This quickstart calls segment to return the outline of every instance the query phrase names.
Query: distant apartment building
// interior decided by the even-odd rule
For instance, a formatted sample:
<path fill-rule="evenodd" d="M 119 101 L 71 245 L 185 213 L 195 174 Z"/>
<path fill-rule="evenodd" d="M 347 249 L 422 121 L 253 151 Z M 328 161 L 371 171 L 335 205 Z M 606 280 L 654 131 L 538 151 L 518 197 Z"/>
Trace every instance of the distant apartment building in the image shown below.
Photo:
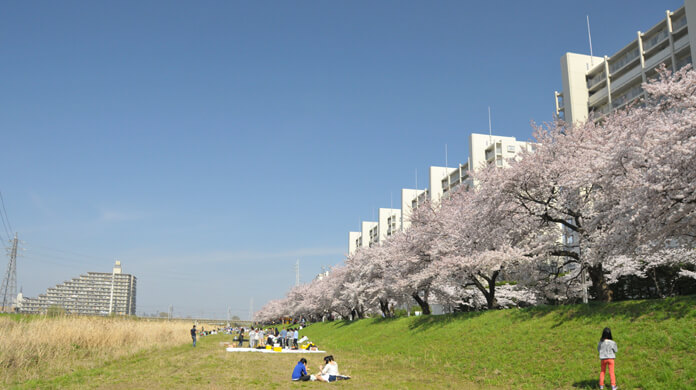
<path fill-rule="evenodd" d="M 378 242 L 382 242 L 398 232 L 401 231 L 401 209 L 389 208 L 379 208 L 378 213 Z"/>
<path fill-rule="evenodd" d="M 432 165 L 429 169 L 429 174 L 428 187 L 424 189 L 401 189 L 401 195 L 402 199 L 401 206 L 401 230 L 405 230 L 409 228 L 411 224 L 410 218 L 414 210 L 427 201 L 435 203 L 440 201 L 444 193 L 443 189 L 439 184 L 440 181 L 447 178 L 450 173 L 455 171 L 457 168 L 440 167 Z"/>
<path fill-rule="evenodd" d="M 377 222 L 363 221 L 361 224 L 361 230 L 357 232 L 349 232 L 349 254 L 352 254 L 359 248 L 369 247 L 372 246 L 373 238 L 376 233 L 377 226 Z"/>
<path fill-rule="evenodd" d="M 406 230 L 411 224 L 410 219 L 413 209 L 418 206 L 412 202 L 422 197 L 420 196 L 426 193 L 427 189 L 423 190 L 413 189 L 401 189 L 401 226 L 402 230 Z M 428 195 L 423 195 L 423 199 Z"/>
<path fill-rule="evenodd" d="M 460 164 L 456 167 L 445 167 L 431 166 L 429 170 L 428 187 L 424 189 L 401 189 L 401 209 L 385 208 L 380 208 L 377 222 L 362 222 L 361 232 L 349 232 L 349 254 L 353 253 L 360 247 L 370 247 L 383 241 L 398 231 L 407 230 L 411 226 L 410 218 L 414 210 L 427 201 L 436 204 L 453 189 L 462 184 L 473 185 L 472 179 L 468 174 L 471 166 L 475 170 L 490 164 L 503 167 L 522 150 L 533 150 L 534 144 L 529 142 L 517 141 L 515 137 L 509 137 L 472 133 L 469 137 L 469 157 L 466 163 Z"/>
<path fill-rule="evenodd" d="M 467 161 L 456 168 L 452 168 L 448 176 L 441 180 L 441 192 L 445 194 L 462 184 L 469 186 L 474 185 L 473 181 L 468 172 L 475 171 L 486 166 L 493 164 L 499 167 L 503 167 L 507 166 L 510 159 L 515 158 L 522 150 L 533 151 L 534 147 L 534 143 L 525 141 L 519 141 L 514 137 L 510 137 L 472 133 L 469 137 L 469 157 Z"/>
<path fill-rule="evenodd" d="M 59 308 L 70 314 L 91 315 L 107 315 L 111 314 L 124 315 L 135 315 L 136 309 L 136 277 L 129 274 L 123 274 L 120 261 L 116 261 L 112 273 L 90 272 L 51 288 L 44 294 L 40 294 L 37 298 L 19 297 L 17 306 L 20 313 L 43 314 L 50 308 Z"/>
<path fill-rule="evenodd" d="M 353 253 L 358 249 L 356 248 L 362 247 L 362 232 L 349 232 L 349 252 L 347 253 L 351 254 Z"/>
<path fill-rule="evenodd" d="M 562 83 L 562 92 L 555 91 L 555 109 L 557 116 L 569 123 L 584 122 L 591 113 L 600 116 L 622 107 L 643 96 L 642 83 L 656 76 L 659 65 L 664 63 L 671 70 L 678 70 L 687 64 L 691 64 L 696 53 L 696 45 L 690 42 L 696 42 L 696 0 L 686 0 L 685 5 L 673 12 L 667 11 L 664 19 L 645 32 L 638 31 L 635 39 L 611 56 L 599 57 L 573 53 L 566 53 L 561 59 Z"/>

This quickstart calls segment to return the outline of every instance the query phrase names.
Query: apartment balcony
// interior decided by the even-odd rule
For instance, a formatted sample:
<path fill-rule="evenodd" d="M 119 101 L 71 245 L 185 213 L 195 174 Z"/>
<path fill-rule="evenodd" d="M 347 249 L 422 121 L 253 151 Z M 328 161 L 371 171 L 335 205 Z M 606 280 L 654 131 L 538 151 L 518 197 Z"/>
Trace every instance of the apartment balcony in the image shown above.
<path fill-rule="evenodd" d="M 594 90 L 605 84 L 606 79 L 606 75 L 602 70 L 602 72 L 587 79 L 587 86 L 589 90 Z"/>
<path fill-rule="evenodd" d="M 647 52 L 663 43 L 667 40 L 669 36 L 669 32 L 666 25 L 659 30 L 654 33 L 650 32 L 650 31 L 643 35 L 643 51 Z"/>
<path fill-rule="evenodd" d="M 607 99 L 608 95 L 607 90 L 606 88 L 602 88 L 593 94 L 589 96 L 588 103 L 589 107 L 599 106 L 603 104 Z"/>
<path fill-rule="evenodd" d="M 646 71 L 662 63 L 671 58 L 671 49 L 668 45 L 658 52 L 655 53 L 645 60 L 645 67 Z"/>
<path fill-rule="evenodd" d="M 636 64 L 636 66 L 620 76 L 620 77 L 614 79 L 612 74 L 612 82 L 611 87 L 612 91 L 616 91 L 621 89 L 623 87 L 639 78 L 642 83 L 642 73 L 639 64 Z"/>
<path fill-rule="evenodd" d="M 689 46 L 689 39 L 688 35 L 685 35 L 681 37 L 674 41 L 674 48 L 675 52 L 679 51 Z"/>

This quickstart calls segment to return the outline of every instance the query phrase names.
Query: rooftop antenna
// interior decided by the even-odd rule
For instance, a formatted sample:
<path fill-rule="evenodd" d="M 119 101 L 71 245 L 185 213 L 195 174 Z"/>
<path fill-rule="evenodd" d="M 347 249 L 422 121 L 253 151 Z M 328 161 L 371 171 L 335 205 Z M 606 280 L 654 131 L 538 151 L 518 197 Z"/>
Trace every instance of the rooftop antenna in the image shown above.
<path fill-rule="evenodd" d="M 590 52 L 591 60 L 591 67 L 593 67 L 593 53 L 591 35 L 590 26 L 589 15 L 586 15 L 587 25 L 588 35 Z"/>
<path fill-rule="evenodd" d="M 492 134 L 491 117 L 491 110 L 489 105 L 488 107 L 488 115 L 489 133 L 489 142 L 493 143 L 492 142 Z"/>

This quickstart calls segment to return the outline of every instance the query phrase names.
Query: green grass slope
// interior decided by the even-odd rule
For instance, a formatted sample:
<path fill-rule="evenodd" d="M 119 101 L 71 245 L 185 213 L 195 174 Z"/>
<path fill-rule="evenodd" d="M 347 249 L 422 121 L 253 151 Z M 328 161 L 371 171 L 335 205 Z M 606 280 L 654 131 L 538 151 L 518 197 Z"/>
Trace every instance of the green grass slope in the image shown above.
<path fill-rule="evenodd" d="M 518 389 L 550 389 L 598 388 L 599 362 L 596 346 L 603 328 L 609 325 L 619 348 L 616 361 L 616 374 L 619 387 L 625 389 L 696 389 L 696 296 L 667 299 L 553 307 L 541 307 L 448 315 L 391 319 L 371 319 L 352 322 L 315 323 L 303 332 L 323 348 L 333 353 L 340 363 L 342 353 L 351 358 L 359 356 L 380 370 L 385 383 L 391 382 L 390 376 L 416 372 L 425 377 L 441 376 L 448 379 L 444 384 L 459 381 L 483 388 L 494 387 Z M 374 367 L 363 367 L 359 361 L 353 361 L 351 373 L 355 375 L 368 375 L 379 382 Z M 418 388 L 417 380 L 402 381 L 402 387 Z"/>
<path fill-rule="evenodd" d="M 599 363 L 596 346 L 603 327 L 611 327 L 619 349 L 616 362 L 617 379 L 620 389 L 696 389 L 696 297 L 681 297 L 672 299 L 494 311 L 444 316 L 411 317 L 388 320 L 375 319 L 314 324 L 300 332 L 300 336 L 307 335 L 329 354 L 334 355 L 343 374 L 351 375 L 353 379 L 329 385 L 317 382 L 294 383 L 289 380 L 292 369 L 300 357 L 308 358 L 312 374 L 318 370 L 322 354 L 267 354 L 226 352 L 220 342 L 232 340 L 232 335 L 207 336 L 200 339 L 196 349 L 189 344 L 172 347 L 155 348 L 55 377 L 47 376 L 27 382 L 10 384 L 9 389 L 309 389 L 330 386 L 351 389 L 584 389 L 598 388 Z"/>

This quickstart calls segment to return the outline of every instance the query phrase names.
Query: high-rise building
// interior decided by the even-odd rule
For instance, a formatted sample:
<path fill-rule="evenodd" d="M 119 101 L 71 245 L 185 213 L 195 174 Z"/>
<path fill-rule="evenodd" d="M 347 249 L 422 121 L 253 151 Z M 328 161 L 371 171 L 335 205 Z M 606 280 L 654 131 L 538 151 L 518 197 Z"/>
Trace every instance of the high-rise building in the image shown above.
<path fill-rule="evenodd" d="M 17 309 L 21 313 L 30 313 L 37 314 L 46 313 L 49 308 L 57 308 L 71 314 L 92 315 L 135 315 L 136 309 L 136 277 L 129 274 L 123 274 L 120 261 L 116 261 L 112 273 L 90 272 L 48 289 L 45 294 L 41 294 L 36 298 L 22 297 L 18 299 Z"/>
<path fill-rule="evenodd" d="M 573 53 L 566 53 L 561 59 L 562 83 L 562 92 L 555 91 L 555 107 L 557 116 L 569 123 L 584 122 L 593 111 L 595 116 L 601 116 L 626 105 L 643 95 L 641 84 L 657 76 L 657 68 L 664 63 L 668 69 L 675 71 L 692 62 L 696 54 L 696 0 L 686 0 L 685 5 L 673 12 L 667 11 L 664 19 L 644 32 L 638 31 L 635 39 L 611 56 L 600 57 Z"/>

